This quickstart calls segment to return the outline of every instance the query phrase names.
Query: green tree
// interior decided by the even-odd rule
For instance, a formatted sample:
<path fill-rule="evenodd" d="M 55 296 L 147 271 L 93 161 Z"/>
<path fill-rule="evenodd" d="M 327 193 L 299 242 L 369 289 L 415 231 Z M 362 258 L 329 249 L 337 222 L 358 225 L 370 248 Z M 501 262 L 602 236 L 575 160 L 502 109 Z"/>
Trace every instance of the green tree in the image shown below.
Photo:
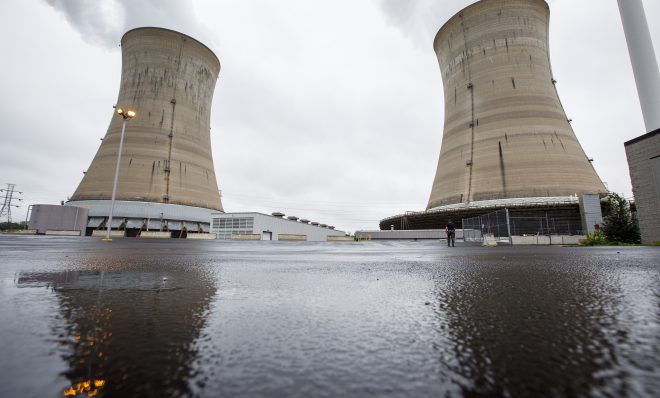
<path fill-rule="evenodd" d="M 603 231 L 607 240 L 611 242 L 632 243 L 641 243 L 641 237 L 638 224 L 636 218 L 632 215 L 630 204 L 624 197 L 615 193 L 610 193 L 606 198 L 607 202 L 605 208 Z"/>
<path fill-rule="evenodd" d="M 25 229 L 26 225 L 24 221 L 19 223 L 14 222 L 10 223 L 6 222 L 0 222 L 0 230 L 20 229 Z"/>

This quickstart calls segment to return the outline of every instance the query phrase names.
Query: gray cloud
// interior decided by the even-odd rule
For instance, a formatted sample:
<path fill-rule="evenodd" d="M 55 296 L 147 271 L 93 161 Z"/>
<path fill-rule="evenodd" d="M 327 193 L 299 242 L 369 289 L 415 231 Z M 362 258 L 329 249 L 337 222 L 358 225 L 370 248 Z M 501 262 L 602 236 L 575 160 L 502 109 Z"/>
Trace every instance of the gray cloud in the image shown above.
<path fill-rule="evenodd" d="M 424 48 L 430 48 L 436 34 L 442 25 L 450 18 L 464 8 L 469 5 L 476 2 L 476 0 L 416 0 L 412 1 L 392 0 L 380 0 L 380 5 L 390 24 L 400 29 L 403 34 L 413 40 L 415 44 Z M 546 0 L 552 6 L 556 0 Z"/>
<path fill-rule="evenodd" d="M 90 42 L 103 45 L 109 47 L 116 46 L 117 40 L 120 36 L 126 25 L 126 16 L 124 4 L 116 0 L 44 0 L 51 6 L 63 14 L 71 25 L 81 32 L 81 37 Z"/>
<path fill-rule="evenodd" d="M 109 48 L 116 47 L 123 33 L 133 28 L 143 26 L 156 26 L 185 31 L 189 34 L 198 36 L 204 33 L 196 24 L 192 6 L 187 1 L 172 0 L 43 0 L 49 5 L 64 15 L 67 20 L 80 34 L 83 39 L 91 43 L 101 45 Z"/>
<path fill-rule="evenodd" d="M 413 39 L 415 43 L 421 46 L 430 48 L 435 35 L 443 23 L 454 14 L 464 7 L 473 2 L 469 0 L 448 1 L 426 0 L 407 1 L 395 0 L 380 0 L 381 7 L 389 22 L 400 29 L 407 36 Z"/>

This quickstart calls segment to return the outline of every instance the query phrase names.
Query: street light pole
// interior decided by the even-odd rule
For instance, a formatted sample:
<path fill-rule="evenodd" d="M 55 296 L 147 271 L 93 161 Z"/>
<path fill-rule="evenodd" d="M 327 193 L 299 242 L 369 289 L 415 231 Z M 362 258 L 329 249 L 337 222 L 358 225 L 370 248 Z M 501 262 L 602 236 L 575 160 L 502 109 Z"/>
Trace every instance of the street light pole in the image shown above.
<path fill-rule="evenodd" d="M 111 205 L 108 222 L 106 238 L 103 239 L 103 241 L 111 242 L 111 228 L 114 210 L 115 203 L 116 191 L 118 181 L 118 177 L 123 146 L 124 135 L 127 121 L 134 117 L 136 115 L 135 111 L 131 110 L 124 111 L 122 108 L 117 108 L 116 113 L 123 118 L 122 122 L 122 126 L 120 138 L 119 149 L 118 153 L 115 173 L 114 178 L 112 194 L 111 199 Z"/>

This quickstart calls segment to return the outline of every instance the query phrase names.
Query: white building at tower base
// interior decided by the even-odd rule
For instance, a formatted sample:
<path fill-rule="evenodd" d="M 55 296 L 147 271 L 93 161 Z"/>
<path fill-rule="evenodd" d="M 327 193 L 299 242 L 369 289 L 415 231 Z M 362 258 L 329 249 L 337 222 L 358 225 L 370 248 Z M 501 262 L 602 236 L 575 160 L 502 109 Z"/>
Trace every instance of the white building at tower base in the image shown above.
<path fill-rule="evenodd" d="M 323 242 L 328 241 L 330 237 L 343 237 L 347 235 L 344 231 L 336 230 L 334 226 L 330 226 L 292 216 L 286 217 L 281 213 L 275 213 L 271 215 L 255 212 L 226 213 L 216 212 L 211 215 L 211 233 L 216 234 L 218 239 L 223 240 L 263 240 L 304 241 Z"/>

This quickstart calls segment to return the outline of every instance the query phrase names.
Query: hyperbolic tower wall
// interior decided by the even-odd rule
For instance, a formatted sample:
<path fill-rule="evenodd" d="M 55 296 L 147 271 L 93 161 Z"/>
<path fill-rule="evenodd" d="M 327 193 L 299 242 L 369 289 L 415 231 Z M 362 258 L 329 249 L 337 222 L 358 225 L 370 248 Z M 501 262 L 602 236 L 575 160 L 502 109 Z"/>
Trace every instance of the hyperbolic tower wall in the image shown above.
<path fill-rule="evenodd" d="M 545 0 L 483 0 L 468 7 L 450 19 L 439 31 L 433 43 L 442 74 L 445 97 L 445 120 L 443 140 L 436 175 L 427 209 L 453 204 L 495 199 L 560 196 L 589 193 L 606 193 L 605 188 L 577 140 L 557 94 L 550 64 L 548 42 L 549 8 Z"/>
<path fill-rule="evenodd" d="M 137 116 L 127 122 L 116 197 L 117 201 L 158 203 L 167 205 L 179 205 L 222 211 L 212 156 L 210 137 L 210 116 L 212 97 L 220 69 L 219 59 L 205 45 L 184 34 L 162 28 L 139 28 L 127 32 L 121 40 L 122 54 L 122 74 L 117 106 L 137 111 Z M 73 202 L 88 202 L 94 204 L 111 199 L 122 122 L 121 118 L 113 115 L 105 137 L 82 181 L 71 198 Z M 186 220 L 186 211 L 177 210 L 171 217 Z M 163 206 L 151 213 L 167 212 L 174 206 Z M 118 207 L 118 216 L 128 207 L 125 203 Z M 211 218 L 202 215 L 200 221 L 207 221 Z M 143 214 L 142 217 L 155 217 L 155 214 Z M 132 216 L 141 215 L 130 210 Z"/>

